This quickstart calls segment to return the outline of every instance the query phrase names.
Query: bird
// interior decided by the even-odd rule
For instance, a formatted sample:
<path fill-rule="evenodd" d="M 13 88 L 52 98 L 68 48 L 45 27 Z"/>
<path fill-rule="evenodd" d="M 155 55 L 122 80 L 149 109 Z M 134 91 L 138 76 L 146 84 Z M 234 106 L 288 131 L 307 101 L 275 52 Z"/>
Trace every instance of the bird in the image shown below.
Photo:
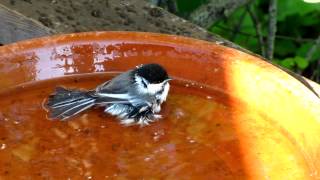
<path fill-rule="evenodd" d="M 166 101 L 170 87 L 169 81 L 173 79 L 169 77 L 165 68 L 160 65 L 155 63 L 143 64 L 125 72 L 120 74 L 112 79 L 101 84 L 92 90 L 74 89 L 70 89 L 60 86 L 56 87 L 55 92 L 48 97 L 44 107 L 49 113 L 48 119 L 58 119 L 62 121 L 67 120 L 90 108 L 96 106 L 104 108 L 104 112 L 117 117 L 122 125 L 128 126 L 135 125 L 145 126 L 163 117 L 159 113 L 161 110 L 161 104 Z"/>

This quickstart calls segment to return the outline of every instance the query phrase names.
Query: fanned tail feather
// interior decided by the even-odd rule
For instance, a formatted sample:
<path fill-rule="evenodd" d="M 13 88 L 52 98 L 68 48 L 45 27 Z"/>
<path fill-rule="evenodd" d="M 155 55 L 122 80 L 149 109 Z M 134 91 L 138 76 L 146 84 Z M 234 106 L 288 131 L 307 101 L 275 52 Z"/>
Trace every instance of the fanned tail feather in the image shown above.
<path fill-rule="evenodd" d="M 95 105 L 100 106 L 108 106 L 114 104 L 126 104 L 131 103 L 127 99 L 129 95 L 123 94 L 105 94 L 97 93 L 94 91 L 86 91 L 73 89 L 69 90 L 62 87 L 57 87 L 54 93 L 49 96 L 48 100 L 44 106 L 49 112 L 49 119 L 56 119 L 65 120 L 70 117 L 74 116 L 90 108 Z"/>
<path fill-rule="evenodd" d="M 48 100 L 45 106 L 49 111 L 49 118 L 52 119 L 57 119 L 64 120 L 88 109 L 95 105 L 96 97 L 92 96 L 89 91 L 73 90 L 69 90 L 62 87 L 57 87 L 55 93 L 49 96 Z"/>

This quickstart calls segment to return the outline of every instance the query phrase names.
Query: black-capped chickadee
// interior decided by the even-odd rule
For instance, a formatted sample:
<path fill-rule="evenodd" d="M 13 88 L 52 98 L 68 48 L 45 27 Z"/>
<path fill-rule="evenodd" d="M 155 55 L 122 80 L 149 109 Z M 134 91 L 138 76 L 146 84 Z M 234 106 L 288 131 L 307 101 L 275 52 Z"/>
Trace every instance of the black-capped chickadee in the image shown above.
<path fill-rule="evenodd" d="M 137 124 L 141 126 L 147 125 L 162 116 L 158 114 L 161 109 L 161 104 L 166 100 L 169 90 L 169 80 L 171 80 L 163 67 L 157 64 L 145 64 L 123 73 L 108 81 L 100 85 L 94 90 L 89 91 L 73 89 L 71 90 L 60 87 L 56 88 L 55 93 L 49 96 L 47 103 L 45 104 L 45 108 L 50 111 L 49 119 L 56 119 L 65 120 L 77 114 L 94 106 L 100 106 L 105 107 L 104 113 L 105 112 L 118 117 L 120 119 L 120 123 L 126 125 L 132 125 Z"/>

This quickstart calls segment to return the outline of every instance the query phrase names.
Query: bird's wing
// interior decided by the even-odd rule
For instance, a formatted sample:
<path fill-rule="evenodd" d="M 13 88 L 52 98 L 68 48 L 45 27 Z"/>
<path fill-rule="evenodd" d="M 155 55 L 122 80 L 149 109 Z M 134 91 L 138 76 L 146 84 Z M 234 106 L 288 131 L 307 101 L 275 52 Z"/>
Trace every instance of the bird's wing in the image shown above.
<path fill-rule="evenodd" d="M 105 82 L 104 83 L 97 86 L 95 91 L 99 92 L 100 91 L 105 87 L 107 87 L 108 83 L 109 83 L 112 81 L 110 80 Z"/>
<path fill-rule="evenodd" d="M 135 80 L 131 78 L 132 76 L 132 71 L 128 71 L 126 72 L 121 74 L 111 80 L 104 83 L 98 86 L 95 91 L 95 95 L 98 97 L 97 100 L 103 104 L 127 103 L 137 107 L 148 106 L 149 106 L 149 103 L 142 98 L 137 94 L 135 92 L 136 86 L 135 88 L 136 84 L 134 81 Z"/>
<path fill-rule="evenodd" d="M 131 71 L 128 71 L 117 76 L 111 80 L 104 83 L 100 85 L 96 88 L 96 92 L 98 93 L 109 94 L 125 94 L 129 93 L 130 87 L 131 89 L 134 83 L 132 79 L 130 79 L 131 75 L 130 76 Z"/>
<path fill-rule="evenodd" d="M 152 106 L 151 105 L 148 101 L 143 100 L 143 98 L 140 98 L 136 96 L 131 95 L 128 93 L 121 94 L 109 93 L 96 93 L 96 97 L 98 97 L 96 101 L 96 104 L 102 104 L 100 105 L 111 104 L 130 104 L 136 107 Z"/>
<path fill-rule="evenodd" d="M 116 104 L 128 104 L 130 103 L 128 94 L 119 94 L 107 93 L 95 92 L 95 95 L 96 99 L 95 104 L 99 105 Z"/>

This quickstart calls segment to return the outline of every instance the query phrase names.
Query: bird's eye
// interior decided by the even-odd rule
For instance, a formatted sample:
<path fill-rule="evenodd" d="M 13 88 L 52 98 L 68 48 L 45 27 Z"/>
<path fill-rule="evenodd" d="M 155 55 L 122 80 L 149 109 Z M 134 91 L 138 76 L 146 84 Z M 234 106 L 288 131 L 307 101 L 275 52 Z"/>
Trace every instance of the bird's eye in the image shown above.
<path fill-rule="evenodd" d="M 142 83 L 145 88 L 147 88 L 147 82 L 143 79 L 142 78 Z"/>

